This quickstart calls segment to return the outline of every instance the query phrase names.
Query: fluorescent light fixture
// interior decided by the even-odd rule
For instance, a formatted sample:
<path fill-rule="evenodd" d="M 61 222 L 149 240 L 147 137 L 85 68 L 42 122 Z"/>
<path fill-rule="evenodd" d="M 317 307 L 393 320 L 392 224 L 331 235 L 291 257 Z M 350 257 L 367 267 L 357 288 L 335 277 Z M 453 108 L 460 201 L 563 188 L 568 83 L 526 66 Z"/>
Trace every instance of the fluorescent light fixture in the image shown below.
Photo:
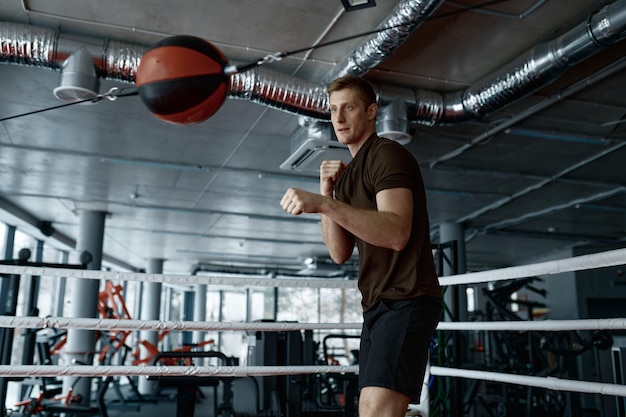
<path fill-rule="evenodd" d="M 111 157 L 102 157 L 100 161 L 115 164 L 143 167 L 162 169 L 168 169 L 182 171 L 192 171 L 196 172 L 208 170 L 204 166 L 198 165 L 163 162 L 146 160 L 130 159 Z"/>
<path fill-rule="evenodd" d="M 367 8 L 376 6 L 376 4 L 374 0 L 341 0 L 343 6 L 346 11 L 352 11 L 364 8 Z"/>

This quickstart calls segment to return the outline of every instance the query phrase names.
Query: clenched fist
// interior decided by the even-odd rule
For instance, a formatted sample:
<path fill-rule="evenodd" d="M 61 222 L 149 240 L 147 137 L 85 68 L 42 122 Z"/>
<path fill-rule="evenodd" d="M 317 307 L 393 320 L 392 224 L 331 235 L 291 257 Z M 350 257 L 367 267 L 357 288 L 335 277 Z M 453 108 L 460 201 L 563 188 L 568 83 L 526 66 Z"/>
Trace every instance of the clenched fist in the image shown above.
<path fill-rule="evenodd" d="M 320 211 L 320 207 L 322 196 L 318 194 L 311 193 L 306 191 L 294 188 L 289 188 L 286 192 L 281 200 L 281 207 L 290 214 L 297 215 L 304 213 L 317 213 Z"/>
<path fill-rule="evenodd" d="M 324 160 L 320 167 L 320 193 L 325 196 L 333 196 L 334 188 L 336 183 L 347 166 L 343 161 L 339 160 Z"/>

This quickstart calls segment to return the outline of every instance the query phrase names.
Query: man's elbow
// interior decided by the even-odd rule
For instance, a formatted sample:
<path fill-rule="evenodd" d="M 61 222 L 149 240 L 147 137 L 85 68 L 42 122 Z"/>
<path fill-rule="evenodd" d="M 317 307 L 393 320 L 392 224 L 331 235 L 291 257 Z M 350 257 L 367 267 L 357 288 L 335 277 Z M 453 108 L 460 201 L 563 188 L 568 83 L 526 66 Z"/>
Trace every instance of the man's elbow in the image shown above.
<path fill-rule="evenodd" d="M 348 245 L 344 247 L 336 247 L 329 251 L 330 258 L 337 264 L 339 265 L 343 264 L 347 262 L 352 258 L 354 245 L 353 247 Z"/>
<path fill-rule="evenodd" d="M 410 238 L 410 234 L 408 233 L 401 233 L 396 235 L 394 239 L 392 239 L 389 245 L 389 248 L 395 251 L 399 252 L 405 249 L 408 244 Z"/>
<path fill-rule="evenodd" d="M 352 254 L 351 253 L 349 254 L 331 254 L 330 256 L 331 258 L 336 264 L 341 265 L 345 263 L 350 259 Z"/>

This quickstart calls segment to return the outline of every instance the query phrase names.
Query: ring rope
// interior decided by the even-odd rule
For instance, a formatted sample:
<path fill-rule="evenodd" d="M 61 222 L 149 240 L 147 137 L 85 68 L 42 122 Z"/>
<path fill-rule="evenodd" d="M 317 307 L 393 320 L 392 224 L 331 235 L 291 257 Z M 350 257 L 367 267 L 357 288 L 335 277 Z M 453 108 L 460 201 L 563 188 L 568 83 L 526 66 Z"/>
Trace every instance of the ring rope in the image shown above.
<path fill-rule="evenodd" d="M 19 274 L 39 276 L 50 276 L 110 280 L 181 284 L 191 285 L 195 284 L 241 286 L 308 288 L 356 288 L 356 280 L 319 278 L 252 277 L 230 276 L 210 276 L 136 273 L 90 270 L 85 270 L 39 267 L 7 265 L 0 265 L 0 273 L 7 274 Z M 541 275 L 548 275 L 566 272 L 586 270 L 626 264 L 626 249 L 618 249 L 604 252 L 532 264 L 443 277 L 439 279 L 441 286 L 489 282 Z"/>
<path fill-rule="evenodd" d="M 241 367 L 149 366 L 138 367 L 120 366 L 0 365 L 0 375 L 17 377 L 46 376 L 207 376 L 221 377 L 358 372 L 358 366 L 345 367 L 339 366 Z M 192 276 L 153 274 L 0 265 L 0 273 L 81 278 L 186 284 L 310 288 L 356 288 L 356 281 L 343 279 L 239 277 Z M 197 330 L 226 330 L 261 330 L 251 325 L 267 326 L 262 329 L 287 330 L 291 324 L 299 330 L 310 328 L 360 328 L 360 324 L 350 323 L 335 324 L 311 323 L 236 323 L 153 321 L 96 319 L 34 318 L 0 317 L 2 327 L 35 327 L 88 326 L 92 329 L 107 329 L 152 330 L 145 326 L 154 326 L 154 330 Z M 446 286 L 487 282 L 592 269 L 626 264 L 626 248 L 540 263 L 444 277 L 440 277 L 440 285 Z M 573 391 L 626 397 L 626 386 L 606 383 L 567 380 L 558 378 L 507 374 L 432 366 L 429 373 L 436 376 L 469 378 L 539 387 L 555 390 Z M 575 330 L 624 329 L 626 318 L 594 320 L 551 320 L 527 322 L 479 322 L 463 323 L 441 322 L 438 328 L 444 330 Z M 38 321 L 36 326 L 26 326 L 25 319 Z M 131 322 L 134 327 L 129 329 Z"/>
<path fill-rule="evenodd" d="M 0 375 L 7 377 L 64 376 L 81 376 L 85 377 L 104 376 L 164 376 L 225 377 L 236 377 L 282 375 L 341 373 L 358 373 L 358 366 L 222 366 L 218 367 L 196 366 L 82 366 L 72 365 L 68 366 L 56 365 L 0 365 Z M 569 380 L 551 377 L 541 377 L 509 374 L 443 367 L 430 366 L 430 374 L 436 376 L 458 377 L 524 385 L 562 391 L 570 391 L 626 397 L 626 385 Z"/>
<path fill-rule="evenodd" d="M 105 365 L 96 366 L 76 365 L 0 365 L 0 375 L 6 377 L 31 377 L 76 376 L 89 377 L 112 376 L 179 376 L 210 377 L 235 377 L 258 376 L 339 373 L 358 373 L 358 366 L 315 365 L 311 366 L 139 366 Z"/>
<path fill-rule="evenodd" d="M 504 321 L 482 322 L 440 322 L 436 330 L 469 330 L 498 331 L 552 331 L 605 330 L 622 330 L 626 329 L 626 318 L 613 318 L 609 319 L 590 319 L 568 320 L 550 320 L 528 321 Z"/>
<path fill-rule="evenodd" d="M 446 377 L 457 377 L 515 384 L 537 387 L 560 391 L 567 391 L 617 396 L 626 397 L 626 385 L 594 382 L 569 380 L 553 377 L 543 377 L 498 373 L 492 372 L 461 369 L 435 366 L 431 366 L 430 371 L 431 375 Z"/>
<path fill-rule="evenodd" d="M 618 249 L 609 251 L 586 255 L 582 255 L 568 258 L 525 265 L 503 268 L 486 271 L 476 272 L 443 277 L 440 278 L 440 285 L 445 286 L 480 283 L 536 276 L 541 275 L 549 275 L 567 272 L 595 269 L 604 267 L 626 265 L 626 249 Z"/>
<path fill-rule="evenodd" d="M 317 288 L 324 288 L 347 289 L 356 288 L 356 280 L 324 278 L 287 278 L 278 276 L 273 278 L 264 276 L 255 277 L 251 276 L 215 276 L 143 273 L 131 272 L 72 269 L 9 265 L 0 265 L 0 274 L 8 274 L 59 277 L 121 281 L 131 281 L 153 283 L 163 283 L 185 285 L 195 285 L 199 284 L 244 287 L 256 286 L 261 287 Z"/>
<path fill-rule="evenodd" d="M 20 328 L 43 329 L 47 328 L 64 329 L 99 330 L 152 331 L 162 331 L 166 330 L 175 331 L 274 331 L 307 330 L 336 329 L 349 330 L 354 329 L 361 330 L 362 323 L 305 323 L 271 322 L 224 322 L 202 321 L 171 321 L 127 319 L 99 319 L 95 318 L 33 317 L 0 316 L 0 327 L 11 328 Z"/>
<path fill-rule="evenodd" d="M 121 319 L 99 319 L 95 318 L 33 317 L 0 316 L 0 328 L 19 328 L 42 329 L 48 328 L 61 329 L 103 330 L 146 331 L 282 331 L 307 330 L 361 330 L 363 323 L 304 323 L 282 322 L 224 322 L 202 321 L 176 321 Z M 553 320 L 529 321 L 458 322 L 440 322 L 436 330 L 456 331 L 460 330 L 473 331 L 477 330 L 492 331 L 537 331 L 626 330 L 626 318 L 613 318 L 609 319 Z"/>

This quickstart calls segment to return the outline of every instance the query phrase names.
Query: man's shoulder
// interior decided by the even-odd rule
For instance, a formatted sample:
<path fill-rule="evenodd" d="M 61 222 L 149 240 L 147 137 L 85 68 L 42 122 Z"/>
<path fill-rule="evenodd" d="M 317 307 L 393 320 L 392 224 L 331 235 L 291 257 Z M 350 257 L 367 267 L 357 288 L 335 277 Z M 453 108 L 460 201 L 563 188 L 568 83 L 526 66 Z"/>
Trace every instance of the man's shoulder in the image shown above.
<path fill-rule="evenodd" d="M 404 146 L 396 141 L 387 138 L 376 136 L 376 138 L 372 141 L 370 149 L 377 157 L 382 157 L 386 155 L 391 158 L 395 159 L 401 157 L 401 154 L 405 158 L 407 158 L 415 160 L 415 159 L 411 152 Z"/>

